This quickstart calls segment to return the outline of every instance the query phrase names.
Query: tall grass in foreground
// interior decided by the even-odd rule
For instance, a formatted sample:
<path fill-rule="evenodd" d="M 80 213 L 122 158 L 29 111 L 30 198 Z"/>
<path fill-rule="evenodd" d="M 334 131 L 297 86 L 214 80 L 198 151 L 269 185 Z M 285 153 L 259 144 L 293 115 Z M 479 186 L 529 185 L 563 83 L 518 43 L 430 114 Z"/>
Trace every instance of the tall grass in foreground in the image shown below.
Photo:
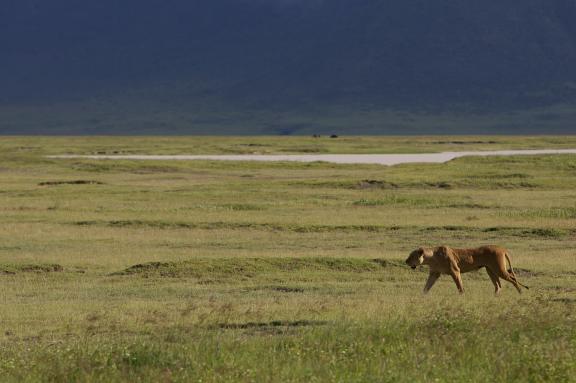
<path fill-rule="evenodd" d="M 161 334 L 150 334 L 135 340 L 121 340 L 104 337 L 88 337 L 47 344 L 13 344 L 1 351 L 0 371 L 4 381 L 174 381 L 241 382 L 315 381 L 322 382 L 454 382 L 538 382 L 542 381 L 565 382 L 574 381 L 576 363 L 573 353 L 576 341 L 574 328 L 565 324 L 561 318 L 552 319 L 544 313 L 516 318 L 509 314 L 471 318 L 464 313 L 435 311 L 423 320 L 406 322 L 358 321 L 345 321 L 317 328 L 286 324 L 256 324 L 240 330 L 216 329 L 167 329 Z"/>

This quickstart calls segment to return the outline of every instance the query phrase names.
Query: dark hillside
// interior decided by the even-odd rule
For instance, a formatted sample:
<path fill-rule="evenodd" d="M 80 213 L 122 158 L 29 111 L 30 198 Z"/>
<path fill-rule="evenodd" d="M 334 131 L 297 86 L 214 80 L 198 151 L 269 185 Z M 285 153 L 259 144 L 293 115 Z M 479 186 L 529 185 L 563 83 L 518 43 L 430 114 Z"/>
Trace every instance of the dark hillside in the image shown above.
<path fill-rule="evenodd" d="M 209 1 L 161 0 L 80 2 L 71 0 L 4 0 L 0 5 L 0 85 L 0 133 L 304 133 L 337 130 L 343 134 L 363 133 L 462 132 L 573 133 L 576 90 L 576 0 L 431 1 L 417 0 L 213 0 Z M 471 121 L 470 126 L 457 127 L 462 121 Z"/>

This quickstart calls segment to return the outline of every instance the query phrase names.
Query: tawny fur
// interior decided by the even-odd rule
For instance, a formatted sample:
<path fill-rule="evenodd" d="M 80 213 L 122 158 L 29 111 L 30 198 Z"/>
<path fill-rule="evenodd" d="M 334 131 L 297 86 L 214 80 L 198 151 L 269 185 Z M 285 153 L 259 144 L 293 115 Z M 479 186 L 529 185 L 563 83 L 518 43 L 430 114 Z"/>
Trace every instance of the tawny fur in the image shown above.
<path fill-rule="evenodd" d="M 430 269 L 429 276 L 423 291 L 427 293 L 442 274 L 447 274 L 452 277 L 460 293 L 464 292 L 462 281 L 461 274 L 485 267 L 488 274 L 495 288 L 495 293 L 498 294 L 501 289 L 500 279 L 503 279 L 513 284 L 519 293 L 521 293 L 521 287 L 528 289 L 528 287 L 519 283 L 513 270 L 507 250 L 501 247 L 489 245 L 471 249 L 456 249 L 446 246 L 442 246 L 434 248 L 420 248 L 411 252 L 406 262 L 413 269 L 420 265 L 428 265 Z M 506 266 L 506 261 L 510 266 L 510 270 Z"/>

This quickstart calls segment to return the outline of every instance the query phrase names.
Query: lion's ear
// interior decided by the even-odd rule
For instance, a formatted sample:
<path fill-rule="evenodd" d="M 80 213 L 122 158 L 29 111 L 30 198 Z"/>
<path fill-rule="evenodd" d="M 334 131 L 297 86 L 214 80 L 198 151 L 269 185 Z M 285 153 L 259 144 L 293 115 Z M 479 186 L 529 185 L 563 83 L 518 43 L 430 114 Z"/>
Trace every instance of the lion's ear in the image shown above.
<path fill-rule="evenodd" d="M 428 248 L 424 247 L 420 247 L 419 252 L 420 256 L 429 256 L 433 255 L 433 249 Z"/>

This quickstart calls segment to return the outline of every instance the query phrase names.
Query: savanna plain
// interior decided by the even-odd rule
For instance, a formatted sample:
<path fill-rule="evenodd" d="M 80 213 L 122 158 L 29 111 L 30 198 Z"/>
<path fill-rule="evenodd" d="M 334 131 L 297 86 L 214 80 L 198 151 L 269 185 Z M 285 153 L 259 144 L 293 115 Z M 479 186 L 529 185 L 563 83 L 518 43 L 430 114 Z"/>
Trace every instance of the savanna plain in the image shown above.
<path fill-rule="evenodd" d="M 63 154 L 410 153 L 468 150 L 576 148 L 576 137 L 465 137 L 458 137 L 129 137 L 1 137 L 0 145 L 0 381 L 117 382 L 576 382 L 576 155 L 459 158 L 444 164 L 412 164 L 399 166 L 197 161 L 151 161 L 51 159 L 46 155 Z M 509 248 L 518 279 L 531 288 L 520 295 L 505 281 L 500 296 L 494 296 L 492 283 L 484 270 L 463 275 L 465 294 L 459 295 L 451 279 L 443 276 L 427 296 L 421 293 L 428 273 L 424 267 L 413 271 L 403 263 L 411 249 L 442 244 L 462 248 L 494 243 Z"/>

